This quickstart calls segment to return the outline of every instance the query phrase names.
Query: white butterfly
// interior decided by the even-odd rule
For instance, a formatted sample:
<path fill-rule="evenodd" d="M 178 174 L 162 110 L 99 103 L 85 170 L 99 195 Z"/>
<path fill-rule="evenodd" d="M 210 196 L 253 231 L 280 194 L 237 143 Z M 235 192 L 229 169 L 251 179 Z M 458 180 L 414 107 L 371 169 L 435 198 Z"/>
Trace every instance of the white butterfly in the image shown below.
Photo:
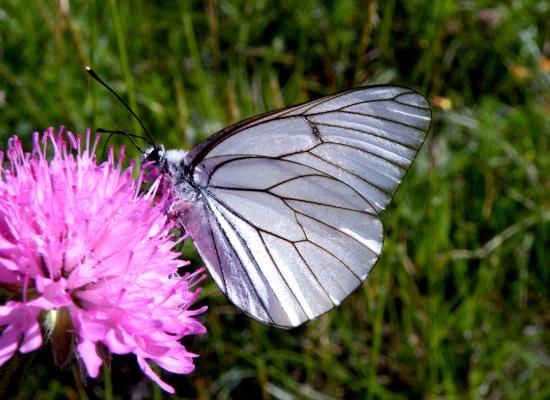
<path fill-rule="evenodd" d="M 324 313 L 337 306 L 366 279 L 381 253 L 383 242 L 383 227 L 379 215 L 387 206 L 425 139 L 431 120 L 431 110 L 428 101 L 420 94 L 410 89 L 394 86 L 373 86 L 350 90 L 303 104 L 257 116 L 231 126 L 217 133 L 188 153 L 180 150 L 163 150 L 162 146 L 149 149 L 143 155 L 143 160 L 152 161 L 170 175 L 173 191 L 183 205 L 178 220 L 192 238 L 210 273 L 222 292 L 241 310 L 260 322 L 286 328 L 295 327 Z"/>

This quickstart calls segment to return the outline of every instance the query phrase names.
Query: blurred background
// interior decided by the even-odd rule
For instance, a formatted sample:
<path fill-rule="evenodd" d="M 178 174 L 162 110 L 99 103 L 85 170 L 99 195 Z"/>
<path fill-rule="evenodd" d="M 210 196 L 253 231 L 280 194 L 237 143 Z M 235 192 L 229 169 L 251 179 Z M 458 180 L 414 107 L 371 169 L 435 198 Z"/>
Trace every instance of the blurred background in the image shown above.
<path fill-rule="evenodd" d="M 130 103 L 157 140 L 168 147 L 189 148 L 221 128 L 246 117 L 360 85 L 391 83 L 409 86 L 427 95 L 433 105 L 433 127 L 414 165 L 383 217 L 386 237 L 383 255 L 367 282 L 336 310 L 298 329 L 286 331 L 260 325 L 234 309 L 208 277 L 199 304 L 210 307 L 202 319 L 209 333 L 183 342 L 190 350 L 200 354 L 195 372 L 189 376 L 163 375 L 177 390 L 177 398 L 274 398 L 278 399 L 389 398 L 517 398 L 550 399 L 550 117 L 550 2 L 542 1 L 387 0 L 291 1 L 91 1 L 1 0 L 0 11 L 0 141 L 15 133 L 28 140 L 33 131 L 64 125 L 75 131 L 98 127 L 142 132 L 127 111 L 105 90 L 82 71 L 88 63 Z M 54 369 L 50 349 L 46 347 L 28 357 L 19 357 L 3 368 L 0 388 L 6 398 L 31 399 L 83 398 L 76 388 L 71 370 Z M 133 357 L 114 357 L 110 374 L 88 382 L 85 388 L 88 398 L 167 398 L 140 371 Z M 202 264 L 189 243 L 183 253 L 197 267 Z"/>

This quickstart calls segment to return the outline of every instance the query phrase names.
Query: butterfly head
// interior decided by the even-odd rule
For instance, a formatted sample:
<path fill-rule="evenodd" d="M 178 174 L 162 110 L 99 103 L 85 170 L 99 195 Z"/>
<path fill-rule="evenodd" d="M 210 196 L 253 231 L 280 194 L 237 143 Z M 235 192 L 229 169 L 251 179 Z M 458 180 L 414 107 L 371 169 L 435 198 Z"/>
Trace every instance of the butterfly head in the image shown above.
<path fill-rule="evenodd" d="M 147 165 L 147 166 L 159 168 L 159 170 L 164 170 L 166 163 L 166 155 L 163 144 L 155 147 L 152 146 L 147 148 L 142 152 L 141 157 L 141 165 L 143 166 Z"/>
<path fill-rule="evenodd" d="M 155 177 L 161 174 L 167 177 L 169 181 L 176 185 L 179 183 L 190 180 L 189 169 L 185 162 L 186 151 L 173 149 L 165 151 L 164 146 L 163 145 L 147 147 L 142 153 L 141 158 L 141 164 L 147 171 L 146 175 L 150 177 Z"/>
<path fill-rule="evenodd" d="M 157 147 L 152 146 L 143 151 L 141 157 L 141 164 L 145 171 L 145 182 L 150 181 L 160 178 L 160 185 L 157 193 L 171 192 L 174 196 L 177 205 L 173 209 L 181 211 L 188 205 L 196 201 L 197 193 L 192 181 L 189 166 L 185 164 L 185 157 L 188 151 L 171 149 L 166 151 L 161 144 Z"/>

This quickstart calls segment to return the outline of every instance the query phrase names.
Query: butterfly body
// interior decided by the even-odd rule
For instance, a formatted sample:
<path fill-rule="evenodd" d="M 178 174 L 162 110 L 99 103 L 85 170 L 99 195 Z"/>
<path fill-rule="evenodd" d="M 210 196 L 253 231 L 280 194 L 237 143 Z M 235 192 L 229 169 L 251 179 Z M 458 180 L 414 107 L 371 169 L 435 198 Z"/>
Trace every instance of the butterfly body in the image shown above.
<path fill-rule="evenodd" d="M 430 125 L 431 112 L 427 99 L 413 90 L 395 86 L 376 86 L 355 89 L 249 119 L 224 129 L 190 151 L 154 149 L 144 154 L 144 159 L 156 162 L 169 177 L 168 189 L 178 198 L 177 219 L 193 240 L 211 275 L 225 295 L 243 311 L 260 322 L 286 328 L 297 326 L 322 314 L 335 307 L 365 280 L 382 253 L 383 227 L 379 215 L 388 204 L 421 146 Z"/>

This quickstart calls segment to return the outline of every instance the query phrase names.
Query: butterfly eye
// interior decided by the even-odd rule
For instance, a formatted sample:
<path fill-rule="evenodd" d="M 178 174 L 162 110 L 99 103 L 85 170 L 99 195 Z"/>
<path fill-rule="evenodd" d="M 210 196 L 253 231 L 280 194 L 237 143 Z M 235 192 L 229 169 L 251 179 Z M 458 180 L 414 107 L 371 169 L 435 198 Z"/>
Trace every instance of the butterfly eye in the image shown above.
<path fill-rule="evenodd" d="M 159 164 L 160 162 L 161 164 L 164 159 L 164 149 L 162 145 L 158 147 L 151 147 L 147 149 L 142 153 L 141 160 L 142 164 L 149 163 Z"/>
<path fill-rule="evenodd" d="M 158 148 L 154 148 L 149 154 L 147 157 L 147 161 L 149 161 L 158 162 L 160 159 L 160 153 Z"/>

